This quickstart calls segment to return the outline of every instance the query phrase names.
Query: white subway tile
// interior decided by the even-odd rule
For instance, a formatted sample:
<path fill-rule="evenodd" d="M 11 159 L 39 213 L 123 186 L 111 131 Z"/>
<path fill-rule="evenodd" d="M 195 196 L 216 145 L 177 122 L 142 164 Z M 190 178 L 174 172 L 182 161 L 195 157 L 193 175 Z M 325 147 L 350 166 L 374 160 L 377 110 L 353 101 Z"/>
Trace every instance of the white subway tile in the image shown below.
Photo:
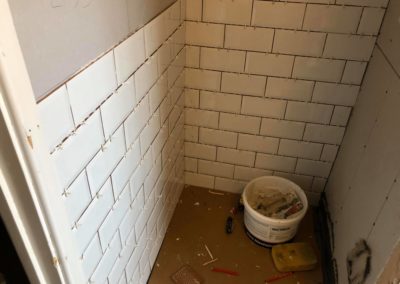
<path fill-rule="evenodd" d="M 330 163 L 318 161 L 307 160 L 303 159 L 299 159 L 297 163 L 296 169 L 296 173 L 309 175 L 314 176 L 323 177 L 327 178 L 329 176 L 332 164 L 333 163 Z"/>
<path fill-rule="evenodd" d="M 186 22 L 186 44 L 191 45 L 195 45 L 215 47 L 223 47 L 224 35 L 224 25 L 220 24 L 216 24 L 196 22 Z"/>
<path fill-rule="evenodd" d="M 113 265 L 117 259 L 121 250 L 121 245 L 120 240 L 118 234 L 115 234 L 109 247 L 103 256 L 99 264 L 96 268 L 92 276 L 91 277 L 89 282 L 100 283 L 104 283 L 107 279 L 107 277 L 111 270 Z"/>
<path fill-rule="evenodd" d="M 299 186 L 304 190 L 306 191 L 310 189 L 312 185 L 313 179 L 313 177 L 311 176 L 302 175 L 290 173 L 279 172 L 275 171 L 274 174 L 274 176 L 279 176 L 287 179 L 293 182 Z"/>
<path fill-rule="evenodd" d="M 185 124 L 196 126 L 200 126 L 214 128 L 218 128 L 218 120 L 219 114 L 218 112 L 187 108 L 186 110 L 185 108 Z"/>
<path fill-rule="evenodd" d="M 325 124 L 329 123 L 330 121 L 333 109 L 333 106 L 329 105 L 311 103 L 299 102 L 295 102 L 289 101 L 287 107 L 285 115 L 285 119 L 297 121 L 310 122 Z"/>
<path fill-rule="evenodd" d="M 113 52 L 109 52 L 80 73 L 67 83 L 67 87 L 75 125 L 79 124 L 91 113 L 116 89 L 117 85 L 114 62 Z"/>
<path fill-rule="evenodd" d="M 167 40 L 169 41 L 164 42 L 160 48 L 155 53 L 158 60 L 157 65 L 158 63 L 158 71 L 159 75 L 162 75 L 169 66 L 174 57 L 173 54 L 173 45 L 171 40 Z"/>
<path fill-rule="evenodd" d="M 195 158 L 197 158 L 209 160 L 215 160 L 216 158 L 216 153 L 217 151 L 215 146 L 213 146 L 198 144 L 189 142 L 185 142 L 185 156 Z"/>
<path fill-rule="evenodd" d="M 255 157 L 255 153 L 253 152 L 234 149 L 224 148 L 218 148 L 217 151 L 217 161 L 224 162 L 237 165 L 248 166 L 253 166 L 254 164 Z"/>
<path fill-rule="evenodd" d="M 194 108 L 199 108 L 199 103 L 200 99 L 199 90 L 187 89 L 186 88 L 184 93 L 185 99 L 185 107 Z"/>
<path fill-rule="evenodd" d="M 343 127 L 332 126 L 312 124 L 308 124 L 307 123 L 306 128 L 304 135 L 304 140 L 307 141 L 318 142 L 332 144 L 340 145 L 341 142 L 344 134 L 345 128 Z"/>
<path fill-rule="evenodd" d="M 255 51 L 266 52 L 270 52 L 272 49 L 272 45 L 274 34 L 274 29 L 252 27 L 242 26 L 235 26 L 227 25 L 226 30 L 224 47 L 230 49 L 235 49 Z"/>
<path fill-rule="evenodd" d="M 293 77 L 299 79 L 304 79 L 321 81 L 338 82 L 340 81 L 345 62 L 346 61 L 338 60 L 326 59 L 318 58 L 300 57 L 296 57 L 293 70 Z"/>
<path fill-rule="evenodd" d="M 143 29 L 140 29 L 116 47 L 114 50 L 115 61 L 118 84 L 122 83 L 137 70 L 137 68 L 146 60 L 144 41 L 144 36 Z"/>
<path fill-rule="evenodd" d="M 278 156 L 274 155 L 264 154 L 257 153 L 255 165 L 255 167 L 270 170 L 275 170 L 289 172 L 293 172 L 295 168 L 297 158 Z"/>
<path fill-rule="evenodd" d="M 119 199 L 115 202 L 111 210 L 103 222 L 99 229 L 99 236 L 101 245 L 104 252 L 111 241 L 112 237 L 116 233 L 121 222 L 130 205 L 130 201 L 129 194 L 130 194 L 129 183 L 125 188 Z"/>
<path fill-rule="evenodd" d="M 198 171 L 200 174 L 204 174 L 214 176 L 230 178 L 233 178 L 234 168 L 234 166 L 232 165 L 218 162 L 214 162 L 202 160 L 198 160 Z"/>
<path fill-rule="evenodd" d="M 185 172 L 185 184 L 201 187 L 209 188 L 213 188 L 214 186 L 214 181 L 215 177 L 207 175 L 194 173 L 189 172 Z"/>
<path fill-rule="evenodd" d="M 193 21 L 201 21 L 202 15 L 202 0 L 187 0 L 182 2 L 186 2 L 186 20 Z"/>
<path fill-rule="evenodd" d="M 113 172 L 111 176 L 113 187 L 114 196 L 118 197 L 122 190 L 128 182 L 130 177 L 133 173 L 137 166 L 141 158 L 139 144 L 139 140 L 137 140 L 126 153 L 125 155 Z"/>
<path fill-rule="evenodd" d="M 187 45 L 185 49 L 186 49 L 186 60 L 185 65 L 186 67 L 199 68 L 200 66 L 200 47 L 196 46 L 191 46 Z"/>
<path fill-rule="evenodd" d="M 148 97 L 145 97 L 137 106 L 124 122 L 124 126 L 126 143 L 127 147 L 128 147 L 135 141 L 139 134 L 146 124 L 150 117 L 149 104 Z"/>
<path fill-rule="evenodd" d="M 181 51 L 184 52 L 179 54 L 178 55 L 171 64 L 168 68 L 167 72 L 168 78 L 168 88 L 171 88 L 172 86 L 177 84 L 177 80 L 184 70 L 185 64 L 186 54 L 185 56 L 185 51 Z"/>
<path fill-rule="evenodd" d="M 254 74 L 283 77 L 290 77 L 291 75 L 294 60 L 294 56 L 283 55 L 275 54 L 262 53 L 248 52 L 246 61 L 245 72 Z"/>
<path fill-rule="evenodd" d="M 260 132 L 261 135 L 266 135 L 276 137 L 286 138 L 293 139 L 302 139 L 303 134 L 305 127 L 305 123 L 299 122 L 295 122 L 282 120 L 272 119 L 263 118 L 262 120 Z"/>
<path fill-rule="evenodd" d="M 136 101 L 140 103 L 141 100 L 150 89 L 155 82 L 157 81 L 158 77 L 158 67 L 157 58 L 155 55 L 151 57 L 136 71 L 135 76 Z"/>
<path fill-rule="evenodd" d="M 346 126 L 350 116 L 351 111 L 352 107 L 335 106 L 330 125 L 342 126 Z"/>
<path fill-rule="evenodd" d="M 312 101 L 315 102 L 331 104 L 338 105 L 350 106 L 354 106 L 356 102 L 357 97 L 359 90 L 359 86 L 346 85 L 338 84 L 327 83 L 317 82 L 315 87 L 313 96 Z"/>
<path fill-rule="evenodd" d="M 154 190 L 153 190 L 159 176 L 160 176 L 161 170 L 162 165 L 161 156 L 159 156 L 153 166 L 151 170 L 145 180 L 144 185 L 145 199 L 148 200 L 148 199 L 153 197 Z"/>
<path fill-rule="evenodd" d="M 219 125 L 220 129 L 233 131 L 254 134 L 258 134 L 261 120 L 261 118 L 257 117 L 247 116 L 243 115 L 229 114 L 225 113 L 221 113 L 220 116 L 220 120 Z"/>
<path fill-rule="evenodd" d="M 124 244 L 121 240 L 122 244 L 122 249 L 110 272 L 108 276 L 108 279 L 109 283 L 127 284 L 126 280 L 124 270 L 134 249 L 135 243 L 134 237 L 132 233 L 129 237 L 129 242 L 128 244 L 124 246 Z"/>
<path fill-rule="evenodd" d="M 245 55 L 244 51 L 231 50 L 225 49 L 209 48 L 201 47 L 200 67 L 204 69 L 209 69 L 221 71 L 236 72 L 242 72 L 244 69 Z"/>
<path fill-rule="evenodd" d="M 84 213 L 77 222 L 77 228 L 72 231 L 75 237 L 77 245 L 78 252 L 82 253 L 88 245 L 90 241 L 93 237 L 104 219 L 111 208 L 114 202 L 112 191 L 112 187 L 109 179 L 103 186 L 100 190 L 98 195 L 94 198 Z"/>
<path fill-rule="evenodd" d="M 141 235 L 133 252 L 130 258 L 126 267 L 126 274 L 128 279 L 129 277 L 132 283 L 139 283 L 138 279 L 140 278 L 139 267 L 138 263 L 141 256 L 146 247 L 147 236 L 145 230 Z"/>
<path fill-rule="evenodd" d="M 63 195 L 63 199 L 67 212 L 68 218 L 72 229 L 74 222 L 78 220 L 78 219 L 82 214 L 90 202 L 91 200 L 90 190 L 88 184 L 86 173 L 87 172 L 83 171 L 75 180 L 67 190 L 65 195 Z"/>
<path fill-rule="evenodd" d="M 227 0 L 222 0 L 218 1 L 212 0 L 203 0 L 203 20 L 207 22 L 214 22 L 228 24 L 249 25 L 250 23 L 252 7 L 252 0 L 239 0 L 235 1 Z"/>
<path fill-rule="evenodd" d="M 335 161 L 339 146 L 333 145 L 325 144 L 321 155 L 321 161 L 333 162 Z"/>
<path fill-rule="evenodd" d="M 128 241 L 133 243 L 131 244 L 133 245 L 137 244 L 136 243 L 135 238 L 134 225 L 138 216 L 139 215 L 134 215 L 134 210 L 130 208 L 129 208 L 127 212 L 123 218 L 119 227 L 119 230 L 122 244 L 126 247 L 128 245 L 129 245 Z"/>
<path fill-rule="evenodd" d="M 237 147 L 238 149 L 245 150 L 260 152 L 265 153 L 272 153 L 272 154 L 277 152 L 279 143 L 279 139 L 277 138 L 262 136 L 251 135 L 243 134 L 239 134 L 238 146 Z"/>
<path fill-rule="evenodd" d="M 280 155 L 287 156 L 297 157 L 318 160 L 321 154 L 322 149 L 323 145 L 321 144 L 314 143 L 301 141 L 281 139 L 280 142 L 278 154 Z"/>
<path fill-rule="evenodd" d="M 184 126 L 184 131 L 185 141 L 192 142 L 198 142 L 199 136 L 199 127 L 187 125 Z"/>
<path fill-rule="evenodd" d="M 358 34 L 369 35 L 377 35 L 379 32 L 384 14 L 385 14 L 385 9 L 379 8 L 364 8 L 360 23 L 357 32 Z"/>
<path fill-rule="evenodd" d="M 185 157 L 184 160 L 185 171 L 193 172 L 197 172 L 198 168 L 198 160 L 193 158 Z"/>
<path fill-rule="evenodd" d="M 259 76 L 243 74 L 231 73 L 222 73 L 221 91 L 223 92 L 240 94 L 243 95 L 258 96 L 263 97 L 266 83 L 266 76 Z"/>
<path fill-rule="evenodd" d="M 237 179 L 245 181 L 249 181 L 262 176 L 267 176 L 272 174 L 272 171 L 254 168 L 245 167 L 239 166 L 235 166 L 234 178 Z"/>
<path fill-rule="evenodd" d="M 300 29 L 302 25 L 304 12 L 305 8 L 305 4 L 289 3 L 285 3 L 261 1 L 254 1 L 253 13 L 252 18 L 252 25 L 268 27 L 279 28 L 296 29 Z"/>
<path fill-rule="evenodd" d="M 105 103 L 101 105 L 100 109 L 101 113 L 104 132 L 105 137 L 110 137 L 115 130 L 120 126 L 123 121 L 133 109 L 135 106 L 135 94 L 134 81 L 132 76 L 129 80 L 119 88 Z"/>
<path fill-rule="evenodd" d="M 315 56 L 317 57 L 322 55 L 323 50 L 326 36 L 324 33 L 308 32 L 300 31 L 280 30 L 276 30 L 275 33 L 273 52 L 278 53 L 294 55 Z"/>
<path fill-rule="evenodd" d="M 311 98 L 314 85 L 314 82 L 311 81 L 297 80 L 285 78 L 279 78 L 269 77 L 267 82 L 266 93 L 265 92 L 266 97 L 270 97 L 274 98 L 285 99 L 300 101 L 309 101 Z"/>
<path fill-rule="evenodd" d="M 341 83 L 353 84 L 360 85 L 362 81 L 367 64 L 366 62 L 348 61 L 347 60 Z"/>
<path fill-rule="evenodd" d="M 303 29 L 307 30 L 318 31 L 335 32 L 342 33 L 355 33 L 358 25 L 362 10 L 362 7 L 337 6 L 333 5 L 328 5 L 309 4 L 307 7 L 303 27 Z"/>
<path fill-rule="evenodd" d="M 234 113 L 240 113 L 241 102 L 242 100 L 242 96 L 238 95 L 219 93 L 204 91 L 200 91 L 200 108 L 203 109 L 218 111 Z"/>
<path fill-rule="evenodd" d="M 147 151 L 133 175 L 131 176 L 130 181 L 131 194 L 132 198 L 139 192 L 143 184 L 146 177 L 150 171 L 153 163 L 152 151 Z"/>
<path fill-rule="evenodd" d="M 77 129 L 75 135 L 71 136 L 63 143 L 61 148 L 54 152 L 51 156 L 55 164 L 56 172 L 57 172 L 61 187 L 65 189 L 72 181 L 100 148 L 104 141 L 103 133 L 101 123 L 100 113 L 97 111 L 81 126 Z"/>
<path fill-rule="evenodd" d="M 53 150 L 55 146 L 59 144 L 74 129 L 74 124 L 68 99 L 68 94 L 65 85 L 64 85 L 52 93 L 45 99 L 38 104 L 38 108 L 40 123 L 40 127 L 42 130 L 44 141 L 47 146 L 49 151 Z"/>
<path fill-rule="evenodd" d="M 220 146 L 231 148 L 236 148 L 238 134 L 233 132 L 203 128 L 199 128 L 199 142 L 202 143 L 211 145 Z"/>
<path fill-rule="evenodd" d="M 259 116 L 263 117 L 278 118 L 283 118 L 284 116 L 287 102 L 283 100 L 270 99 L 266 98 L 260 98 L 244 96 L 243 99 L 241 113 L 244 114 Z"/>
<path fill-rule="evenodd" d="M 185 81 L 186 87 L 196 89 L 201 89 L 215 91 L 219 91 L 220 88 L 221 72 L 206 70 L 194 69 L 190 68 L 186 68 L 185 73 Z"/>
<path fill-rule="evenodd" d="M 150 113 L 153 114 L 159 106 L 167 94 L 168 90 L 167 77 L 163 74 L 158 80 L 155 85 L 151 88 L 148 95 L 149 95 Z"/>
<path fill-rule="evenodd" d="M 323 56 L 329 58 L 368 61 L 372 53 L 372 51 L 375 45 L 376 38 L 371 36 L 350 35 L 338 34 L 328 34 Z"/>
<path fill-rule="evenodd" d="M 89 279 L 93 272 L 103 255 L 99 240 L 96 234 L 95 236 L 91 241 L 89 245 L 85 251 L 83 255 L 82 262 L 82 267 L 84 275 L 86 280 L 90 280 Z"/>
<path fill-rule="evenodd" d="M 126 275 L 123 273 L 120 278 L 117 282 L 119 284 L 128 284 L 127 280 L 126 279 Z M 110 282 L 113 283 L 111 279 L 110 278 Z"/>
<path fill-rule="evenodd" d="M 101 186 L 106 180 L 114 169 L 115 167 L 121 159 L 125 152 L 124 134 L 123 127 L 120 127 L 110 139 L 106 143 L 90 162 L 87 166 L 87 172 L 90 189 L 93 197 L 95 195 Z"/>
<path fill-rule="evenodd" d="M 145 153 L 150 146 L 152 142 L 156 136 L 161 127 L 160 122 L 160 117 L 158 111 L 157 111 L 152 116 L 143 130 L 140 135 L 140 141 L 141 153 Z"/>
<path fill-rule="evenodd" d="M 224 178 L 216 177 L 215 180 L 215 189 L 227 192 L 236 193 L 242 193 L 243 190 L 246 185 L 246 183 L 239 181 Z"/>

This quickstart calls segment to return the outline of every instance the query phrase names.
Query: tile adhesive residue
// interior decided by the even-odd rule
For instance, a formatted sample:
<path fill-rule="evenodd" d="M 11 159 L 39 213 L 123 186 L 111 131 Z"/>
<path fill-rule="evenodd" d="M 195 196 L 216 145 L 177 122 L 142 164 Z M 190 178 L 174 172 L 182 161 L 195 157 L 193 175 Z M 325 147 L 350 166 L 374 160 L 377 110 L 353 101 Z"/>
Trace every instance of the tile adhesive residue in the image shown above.
<path fill-rule="evenodd" d="M 293 217 L 303 209 L 303 204 L 300 199 L 294 191 L 290 190 L 284 193 L 280 190 L 276 188 L 270 188 L 261 190 L 256 190 L 248 198 L 249 205 L 256 211 L 264 216 L 277 219 L 285 219 Z"/>

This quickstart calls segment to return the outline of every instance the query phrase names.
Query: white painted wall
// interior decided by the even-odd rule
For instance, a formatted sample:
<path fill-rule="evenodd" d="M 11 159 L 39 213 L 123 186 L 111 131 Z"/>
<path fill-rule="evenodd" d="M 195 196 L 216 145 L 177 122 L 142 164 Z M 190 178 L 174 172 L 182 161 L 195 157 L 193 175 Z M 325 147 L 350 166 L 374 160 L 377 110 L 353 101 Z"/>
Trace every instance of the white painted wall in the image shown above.
<path fill-rule="evenodd" d="M 347 276 L 346 265 L 346 255 L 360 238 L 365 239 L 371 248 L 372 252 L 372 267 L 367 283 L 374 283 L 389 257 L 393 248 L 400 237 L 400 135 L 399 125 L 400 117 L 400 78 L 399 74 L 400 26 L 399 18 L 400 14 L 400 1 L 391 1 L 384 21 L 378 43 L 375 48 L 362 85 L 360 93 L 341 148 L 326 189 L 329 208 L 333 223 L 334 241 L 334 256 L 337 262 L 338 269 L 339 283 L 346 283 Z"/>

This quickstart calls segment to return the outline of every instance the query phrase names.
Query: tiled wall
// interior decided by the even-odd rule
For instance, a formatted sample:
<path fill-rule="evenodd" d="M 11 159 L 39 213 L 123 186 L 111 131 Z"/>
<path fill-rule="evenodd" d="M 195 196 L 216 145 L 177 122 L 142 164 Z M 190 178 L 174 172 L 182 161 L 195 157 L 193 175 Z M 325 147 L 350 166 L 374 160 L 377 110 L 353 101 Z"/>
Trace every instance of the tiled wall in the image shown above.
<path fill-rule="evenodd" d="M 356 100 L 367 63 L 370 58 L 388 0 L 309 0 L 275 1 L 241 0 L 188 0 L 186 14 L 186 81 L 185 102 L 185 183 L 228 191 L 240 192 L 246 182 L 257 176 L 268 174 L 283 176 L 293 180 L 305 189 L 312 203 L 316 203 L 329 175 L 344 134 L 349 117 Z"/>
<path fill-rule="evenodd" d="M 91 283 L 146 283 L 183 185 L 184 157 L 183 141 L 184 123 L 183 113 L 184 101 L 185 30 L 184 25 L 184 3 L 179 0 L 149 23 L 100 58 L 86 69 L 69 80 L 60 88 L 38 104 L 44 137 L 59 177 L 61 187 L 59 193 L 64 201 L 81 258 L 82 267 L 87 280 Z"/>

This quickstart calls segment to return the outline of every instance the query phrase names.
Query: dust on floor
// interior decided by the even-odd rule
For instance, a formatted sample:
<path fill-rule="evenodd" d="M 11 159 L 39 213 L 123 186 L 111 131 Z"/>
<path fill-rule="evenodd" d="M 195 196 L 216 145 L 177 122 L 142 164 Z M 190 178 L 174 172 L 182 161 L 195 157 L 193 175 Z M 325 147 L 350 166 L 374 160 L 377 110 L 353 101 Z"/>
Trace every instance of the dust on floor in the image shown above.
<path fill-rule="evenodd" d="M 245 233 L 242 213 L 237 214 L 234 218 L 234 224 L 233 233 L 228 236 L 225 232 L 225 224 L 231 208 L 237 204 L 240 196 L 236 194 L 225 193 L 221 195 L 211 194 L 208 189 L 189 186 L 183 191 L 168 229 L 148 283 L 153 284 L 164 284 L 173 283 L 170 277 L 184 265 L 189 264 L 203 278 L 205 283 L 214 284 L 258 283 L 264 284 L 266 279 L 279 273 L 274 266 L 269 249 L 254 244 Z M 321 267 L 319 262 L 318 267 L 312 271 L 302 272 L 296 272 L 290 277 L 276 281 L 275 284 L 323 284 Z M 313 209 L 311 209 L 307 214 L 301 224 L 294 241 L 309 242 L 320 256 L 314 233 Z M 239 276 L 234 276 L 213 272 L 212 268 L 222 268 L 237 272 Z M 218 260 L 205 266 L 203 264 L 210 261 L 210 257 L 204 245 L 208 247 L 214 258 L 218 258 Z"/>

